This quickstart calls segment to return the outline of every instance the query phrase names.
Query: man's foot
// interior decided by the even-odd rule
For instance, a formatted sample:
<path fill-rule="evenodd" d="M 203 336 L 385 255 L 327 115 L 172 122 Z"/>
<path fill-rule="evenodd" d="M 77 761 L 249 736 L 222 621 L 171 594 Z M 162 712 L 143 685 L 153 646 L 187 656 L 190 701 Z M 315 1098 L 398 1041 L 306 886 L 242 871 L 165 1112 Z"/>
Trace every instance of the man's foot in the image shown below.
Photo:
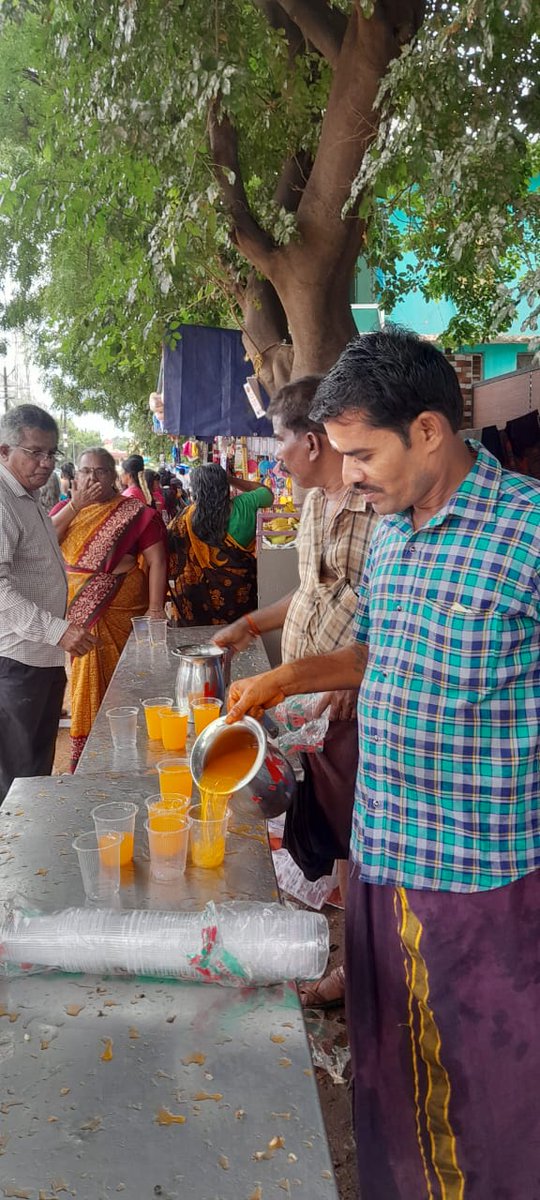
<path fill-rule="evenodd" d="M 340 965 L 320 980 L 312 983 L 305 983 L 301 985 L 300 990 L 301 1003 L 303 1008 L 316 1008 L 327 1010 L 343 1006 L 345 999 L 345 975 L 344 966 Z"/>

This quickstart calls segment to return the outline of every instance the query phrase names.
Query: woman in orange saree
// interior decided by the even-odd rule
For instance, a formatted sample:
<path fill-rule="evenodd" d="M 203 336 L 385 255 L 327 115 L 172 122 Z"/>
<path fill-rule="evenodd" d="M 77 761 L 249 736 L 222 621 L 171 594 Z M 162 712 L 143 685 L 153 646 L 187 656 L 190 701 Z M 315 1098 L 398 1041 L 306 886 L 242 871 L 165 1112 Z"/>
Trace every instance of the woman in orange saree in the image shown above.
<path fill-rule="evenodd" d="M 114 461 L 107 451 L 100 448 L 86 452 L 81 456 L 72 500 L 53 509 L 51 514 L 62 549 L 68 577 L 68 615 L 70 620 L 93 632 L 99 639 L 99 644 L 84 657 L 73 659 L 71 679 L 72 716 L 71 721 L 72 760 L 71 767 L 75 769 L 123 648 L 132 629 L 131 617 L 144 614 L 162 618 L 166 584 L 166 558 L 159 518 L 155 512 L 136 499 L 119 496 L 115 489 L 116 469 Z"/>
<path fill-rule="evenodd" d="M 229 478 L 219 464 L 208 464 L 190 472 L 194 503 L 173 520 L 168 527 L 172 588 L 171 593 L 182 626 L 199 626 L 229 624 L 257 606 L 257 571 L 255 553 L 256 514 L 259 508 L 272 504 L 272 494 L 267 488 L 239 479 L 230 481 L 244 493 L 231 501 Z"/>

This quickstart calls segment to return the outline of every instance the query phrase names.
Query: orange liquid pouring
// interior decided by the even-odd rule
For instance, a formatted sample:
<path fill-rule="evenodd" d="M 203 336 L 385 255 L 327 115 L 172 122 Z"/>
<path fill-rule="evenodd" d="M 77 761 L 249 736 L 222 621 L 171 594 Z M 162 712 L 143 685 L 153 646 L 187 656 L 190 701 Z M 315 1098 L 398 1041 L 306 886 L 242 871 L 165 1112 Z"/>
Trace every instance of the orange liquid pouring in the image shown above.
<path fill-rule="evenodd" d="M 252 769 L 258 755 L 258 745 L 255 737 L 249 730 L 237 729 L 233 726 L 222 732 L 208 753 L 199 784 L 203 819 L 207 819 L 211 816 L 221 816 L 227 805 L 227 799 L 237 788 L 239 783 Z"/>

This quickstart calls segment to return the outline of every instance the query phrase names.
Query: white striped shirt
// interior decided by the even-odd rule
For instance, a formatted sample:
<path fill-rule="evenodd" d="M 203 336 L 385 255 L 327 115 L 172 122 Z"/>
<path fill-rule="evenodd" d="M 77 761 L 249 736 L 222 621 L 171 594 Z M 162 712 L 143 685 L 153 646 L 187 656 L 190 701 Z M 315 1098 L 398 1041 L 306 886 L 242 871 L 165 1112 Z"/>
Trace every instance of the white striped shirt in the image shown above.
<path fill-rule="evenodd" d="M 0 462 L 0 656 L 32 666 L 46 667 L 63 666 L 65 654 L 58 643 L 69 625 L 65 618 L 67 598 L 66 574 L 55 530 L 50 519 L 39 502 L 39 491 L 29 493 Z"/>

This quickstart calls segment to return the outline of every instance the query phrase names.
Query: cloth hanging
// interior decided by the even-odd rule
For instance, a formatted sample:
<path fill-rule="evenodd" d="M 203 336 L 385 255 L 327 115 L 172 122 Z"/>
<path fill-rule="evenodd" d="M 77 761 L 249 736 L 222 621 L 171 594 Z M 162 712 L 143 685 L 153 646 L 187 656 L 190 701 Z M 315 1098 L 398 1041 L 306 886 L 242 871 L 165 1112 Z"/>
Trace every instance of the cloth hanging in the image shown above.
<path fill-rule="evenodd" d="M 267 436 L 272 435 L 272 424 L 265 418 L 258 419 L 252 411 L 244 391 L 244 384 L 252 370 L 251 364 L 246 362 L 240 331 L 198 326 L 185 325 L 180 328 L 181 337 L 174 348 L 164 347 L 164 427 L 169 434 L 178 435 L 182 434 L 210 440 L 219 435 L 236 436 L 248 435 Z"/>

